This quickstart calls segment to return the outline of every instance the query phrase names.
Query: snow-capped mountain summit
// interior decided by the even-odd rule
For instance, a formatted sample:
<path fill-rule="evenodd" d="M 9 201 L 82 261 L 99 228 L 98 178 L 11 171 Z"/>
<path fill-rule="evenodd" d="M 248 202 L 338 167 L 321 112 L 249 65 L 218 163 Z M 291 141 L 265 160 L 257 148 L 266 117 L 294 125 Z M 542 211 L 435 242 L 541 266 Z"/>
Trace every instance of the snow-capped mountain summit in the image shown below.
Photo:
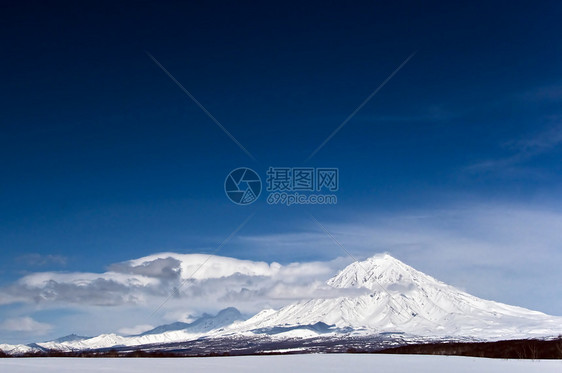
<path fill-rule="evenodd" d="M 410 285 L 414 283 L 437 281 L 431 277 L 409 266 L 385 253 L 386 254 L 379 254 L 362 261 L 355 262 L 349 265 L 335 276 L 328 280 L 327 284 L 336 288 L 366 288 L 370 290 L 377 291 L 382 290 L 384 286 L 392 285 L 394 287 L 402 285 Z"/>
<path fill-rule="evenodd" d="M 277 311 L 271 310 L 263 311 L 244 323 L 246 327 L 263 329 L 281 326 L 310 325 L 320 322 L 342 329 L 359 331 L 370 334 L 397 332 L 420 336 L 457 336 L 489 339 L 514 338 L 547 335 L 555 335 L 562 330 L 562 318 L 550 316 L 539 312 L 486 300 L 480 299 L 437 280 L 409 266 L 387 254 L 379 254 L 360 262 L 352 263 L 327 282 L 329 286 L 340 288 L 364 288 L 369 290 L 368 294 L 358 296 L 329 299 L 313 299 L 289 305 Z"/>

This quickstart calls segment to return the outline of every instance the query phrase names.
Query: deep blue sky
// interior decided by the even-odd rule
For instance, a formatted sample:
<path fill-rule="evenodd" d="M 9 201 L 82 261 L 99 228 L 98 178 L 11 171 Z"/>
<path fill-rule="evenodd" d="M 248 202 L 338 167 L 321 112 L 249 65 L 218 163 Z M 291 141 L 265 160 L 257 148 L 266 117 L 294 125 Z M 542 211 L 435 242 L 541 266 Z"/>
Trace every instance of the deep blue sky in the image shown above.
<path fill-rule="evenodd" d="M 401 1 L 272 3 L 207 2 L 203 4 L 167 2 L 12 2 L 4 2 L 0 14 L 1 41 L 0 204 L 0 283 L 5 284 L 32 270 L 103 271 L 108 264 L 160 251 L 197 252 L 212 250 L 254 210 L 260 210 L 242 232 L 247 235 L 281 234 L 317 230 L 301 207 L 267 207 L 263 198 L 253 206 L 239 207 L 228 201 L 222 189 L 225 176 L 233 167 L 250 166 L 263 175 L 269 165 L 340 167 L 339 205 L 312 208 L 318 219 L 328 223 L 350 224 L 359 217 L 450 206 L 469 202 L 558 206 L 561 183 L 562 67 L 562 4 L 558 2 L 405 2 Z M 344 254 L 333 248 L 326 252 L 252 250 L 234 244 L 225 246 L 219 254 L 270 261 L 329 259 Z M 246 156 L 144 53 L 151 53 L 257 158 L 256 162 Z M 309 162 L 303 161 L 396 67 L 417 50 L 413 59 Z M 37 265 L 28 254 L 66 257 Z"/>

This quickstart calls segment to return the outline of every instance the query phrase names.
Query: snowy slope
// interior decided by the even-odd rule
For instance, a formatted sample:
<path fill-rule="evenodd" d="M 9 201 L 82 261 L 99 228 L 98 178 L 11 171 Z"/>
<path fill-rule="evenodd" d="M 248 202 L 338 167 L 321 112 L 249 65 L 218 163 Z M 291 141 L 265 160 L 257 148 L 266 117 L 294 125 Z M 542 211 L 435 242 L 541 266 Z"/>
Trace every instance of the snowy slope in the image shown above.
<path fill-rule="evenodd" d="M 484 339 L 496 339 L 556 335 L 562 332 L 562 318 L 550 316 L 542 313 L 478 298 L 439 281 L 403 263 L 387 254 L 381 254 L 363 261 L 353 263 L 328 281 L 328 285 L 338 288 L 365 288 L 369 290 L 368 294 L 350 298 L 316 299 L 291 304 L 277 311 L 265 310 L 237 327 L 242 330 L 270 328 L 285 325 L 308 325 L 321 322 L 341 328 L 351 328 L 362 333 L 373 334 L 388 332 L 400 332 L 421 336 L 451 336 L 474 337 Z"/>
<path fill-rule="evenodd" d="M 21 355 L 27 353 L 34 352 L 38 351 L 38 349 L 25 345 L 20 344 L 16 345 L 4 344 L 0 344 L 0 351 L 1 351 L 9 355 Z"/>
<path fill-rule="evenodd" d="M 67 352 L 72 351 L 87 350 L 91 350 L 114 347 L 137 346 L 138 345 L 171 343 L 181 341 L 193 340 L 203 335 L 201 334 L 192 334 L 181 330 L 152 335 L 134 336 L 130 337 L 118 335 L 113 333 L 107 334 L 102 334 L 96 337 L 80 340 L 64 342 L 56 342 L 54 341 L 38 343 L 36 345 L 46 350 L 55 350 Z"/>

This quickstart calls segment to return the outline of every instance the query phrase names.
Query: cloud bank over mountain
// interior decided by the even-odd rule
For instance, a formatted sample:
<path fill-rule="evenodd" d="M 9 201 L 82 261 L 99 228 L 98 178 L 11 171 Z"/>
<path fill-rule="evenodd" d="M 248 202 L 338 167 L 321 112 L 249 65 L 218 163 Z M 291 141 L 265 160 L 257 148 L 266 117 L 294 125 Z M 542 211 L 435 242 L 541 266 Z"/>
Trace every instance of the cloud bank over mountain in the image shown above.
<path fill-rule="evenodd" d="M 45 304 L 73 304 L 98 306 L 147 305 L 156 299 L 163 299 L 170 297 L 176 299 L 188 299 L 193 303 L 219 300 L 251 303 L 286 299 L 291 300 L 317 296 L 328 297 L 339 296 L 320 282 L 331 275 L 341 260 L 326 262 L 294 263 L 286 265 L 237 259 L 203 254 L 182 254 L 167 252 L 110 265 L 107 272 L 97 273 L 71 272 L 67 273 L 53 272 L 40 272 L 26 275 L 13 284 L 0 290 L 0 304 L 24 303 Z"/>
<path fill-rule="evenodd" d="M 318 260 L 283 263 L 236 259 L 231 257 L 163 252 L 109 265 L 101 272 L 29 272 L 13 282 L 0 287 L 0 303 L 3 307 L 3 318 L 29 317 L 38 322 L 55 326 L 49 331 L 54 337 L 75 332 L 85 335 L 94 335 L 106 331 L 179 321 L 188 322 L 206 312 L 215 312 L 226 307 L 235 307 L 245 314 L 251 314 L 266 308 L 279 308 L 297 300 L 346 296 L 361 289 L 334 289 L 326 286 L 325 281 L 353 261 L 325 232 L 310 222 L 297 232 L 251 235 L 245 234 L 235 238 L 225 254 L 231 256 L 234 251 L 242 249 L 246 257 L 260 257 L 260 249 L 272 257 L 304 252 Z M 560 315 L 558 263 L 562 260 L 560 230 L 562 226 L 562 215 L 553 207 L 489 204 L 474 202 L 452 208 L 425 210 L 413 210 L 408 213 L 359 215 L 345 223 L 321 221 L 341 244 L 359 260 L 385 250 L 396 257 L 444 281 L 480 297 Z M 24 332 L 5 331 L 11 342 L 19 342 Z"/>

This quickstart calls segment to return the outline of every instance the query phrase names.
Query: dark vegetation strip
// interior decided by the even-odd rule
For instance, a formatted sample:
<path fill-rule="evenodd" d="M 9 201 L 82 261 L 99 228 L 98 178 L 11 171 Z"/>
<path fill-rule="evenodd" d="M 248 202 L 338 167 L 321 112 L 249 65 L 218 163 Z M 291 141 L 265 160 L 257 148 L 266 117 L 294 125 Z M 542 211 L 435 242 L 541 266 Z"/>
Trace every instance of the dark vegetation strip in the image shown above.
<path fill-rule="evenodd" d="M 78 351 L 74 352 L 46 351 L 21 354 L 13 357 L 57 357 L 113 358 L 130 357 L 136 358 L 183 357 L 241 356 L 246 355 L 272 355 L 314 353 L 366 353 L 439 355 L 513 359 L 562 359 L 562 335 L 556 339 L 550 340 L 527 339 L 499 341 L 495 342 L 448 342 L 412 344 L 389 348 L 374 350 L 368 347 L 364 348 L 358 345 L 345 349 L 336 349 L 325 346 L 327 348 L 314 348 L 290 352 L 269 352 L 265 349 L 260 351 L 241 350 L 204 352 L 190 352 L 179 350 L 174 351 L 150 350 L 137 350 L 121 351 L 114 349 L 99 351 Z M 0 350 L 0 358 L 8 358 L 12 357 Z"/>

